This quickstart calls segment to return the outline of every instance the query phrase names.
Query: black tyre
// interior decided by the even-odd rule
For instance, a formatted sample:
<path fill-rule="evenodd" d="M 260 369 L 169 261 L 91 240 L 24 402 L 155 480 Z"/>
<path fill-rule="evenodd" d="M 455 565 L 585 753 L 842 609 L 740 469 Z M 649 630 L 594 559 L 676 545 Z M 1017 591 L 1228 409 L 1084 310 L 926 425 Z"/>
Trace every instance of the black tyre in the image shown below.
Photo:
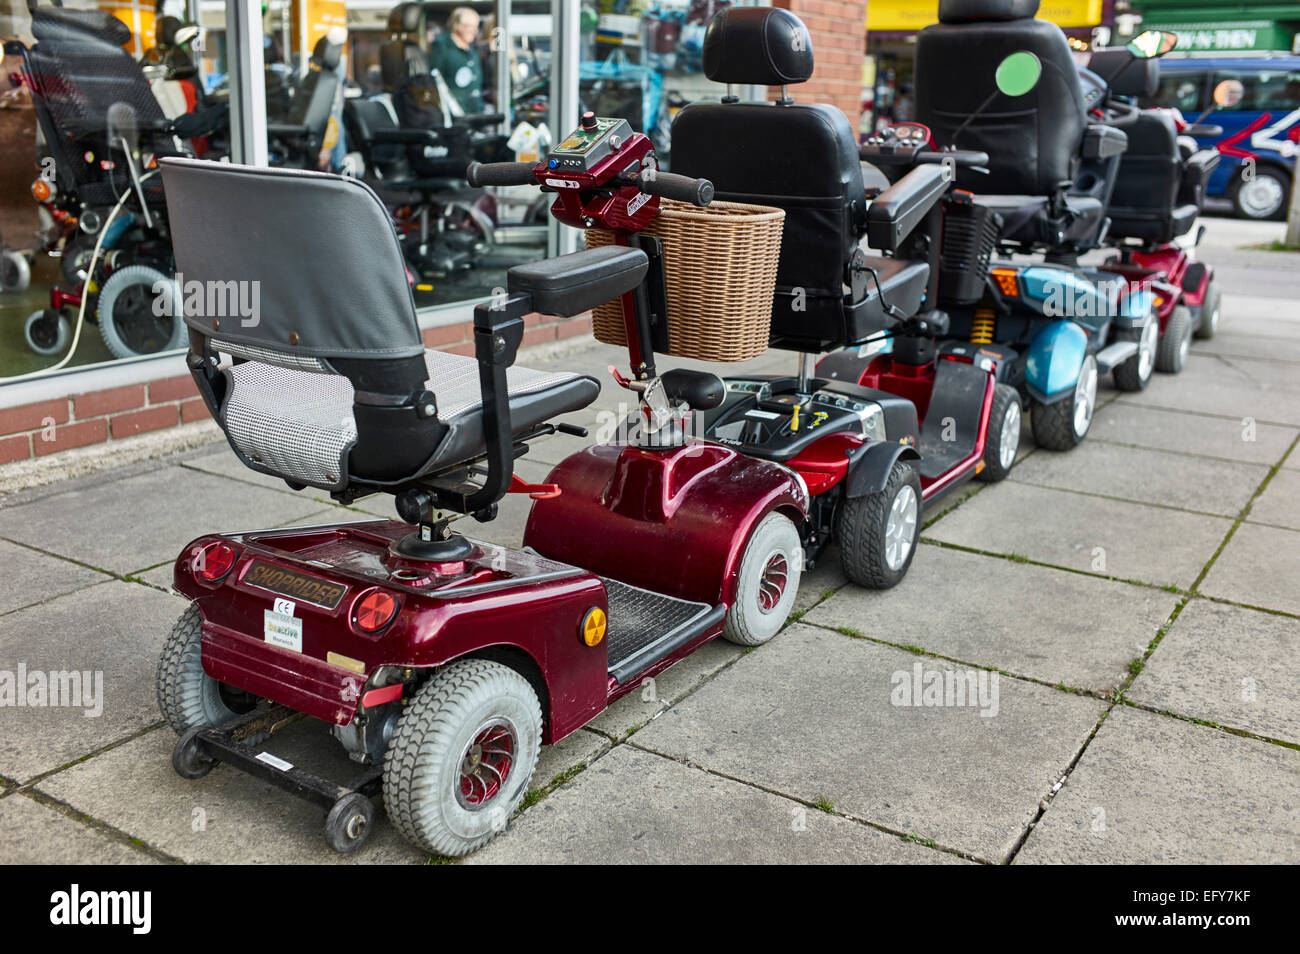
<path fill-rule="evenodd" d="M 205 727 L 196 726 L 183 733 L 174 746 L 172 756 L 172 764 L 177 775 L 188 780 L 195 780 L 206 776 L 217 763 L 203 752 L 196 735 Z"/>
<path fill-rule="evenodd" d="M 1232 199 L 1235 212 L 1240 217 L 1257 220 L 1280 220 L 1284 218 L 1288 207 L 1291 182 L 1288 174 L 1269 166 L 1256 166 L 1252 177 L 1239 176 L 1233 189 Z"/>
<path fill-rule="evenodd" d="M 1005 479 L 1014 466 L 1020 443 L 1022 415 L 1019 395 L 1015 388 L 999 382 L 995 387 L 989 418 L 983 460 L 984 467 L 975 475 L 982 481 L 992 483 Z"/>
<path fill-rule="evenodd" d="M 914 555 L 920 531 L 921 491 L 919 474 L 909 461 L 899 460 L 894 463 L 883 491 L 845 500 L 838 516 L 838 537 L 844 574 L 857 585 L 873 589 L 887 589 L 897 584 L 905 576 Z"/>
<path fill-rule="evenodd" d="M 1195 337 L 1204 340 L 1212 339 L 1219 329 L 1221 318 L 1221 295 L 1216 282 L 1212 279 L 1207 284 L 1201 307 L 1200 320 L 1195 332 Z"/>
<path fill-rule="evenodd" d="M 373 828 L 374 807 L 371 801 L 359 793 L 353 792 L 336 801 L 327 815 L 325 823 L 325 838 L 330 847 L 338 853 L 351 853 L 360 848 L 368 838 Z"/>
<path fill-rule="evenodd" d="M 159 662 L 156 675 L 156 692 L 159 709 L 164 718 L 176 733 L 182 735 L 192 729 L 221 724 L 252 709 L 256 702 L 254 697 L 219 682 L 206 674 L 202 666 L 200 645 L 202 617 L 197 605 L 191 605 L 179 618 L 165 644 Z"/>
<path fill-rule="evenodd" d="M 803 551 L 798 532 L 792 522 L 780 513 L 769 513 L 756 527 L 747 544 L 740 566 L 736 597 L 727 614 L 723 635 L 730 642 L 746 646 L 761 645 L 776 635 L 788 617 L 796 596 L 801 575 Z"/>
<path fill-rule="evenodd" d="M 27 317 L 24 327 L 24 337 L 29 348 L 37 354 L 48 357 L 57 356 L 66 350 L 71 340 L 71 323 L 60 311 L 53 309 L 40 309 Z"/>
<path fill-rule="evenodd" d="M 1114 368 L 1112 373 L 1115 384 L 1121 391 L 1134 392 L 1144 390 L 1149 384 L 1155 369 L 1156 358 L 1159 347 L 1160 334 L 1158 318 L 1153 310 L 1139 334 L 1137 352 L 1128 359 Z"/>
<path fill-rule="evenodd" d="M 1082 441 L 1090 428 L 1095 406 L 1098 374 L 1095 356 L 1089 354 L 1085 358 L 1078 375 L 1075 388 L 1069 395 L 1051 404 L 1045 404 L 1035 401 L 1031 413 L 1031 425 L 1034 437 L 1038 445 L 1051 450 L 1063 451 L 1071 449 Z"/>
<path fill-rule="evenodd" d="M 1192 331 L 1192 314 L 1183 306 L 1176 306 L 1160 339 L 1155 362 L 1156 370 L 1167 373 L 1178 373 L 1185 367 L 1190 350 Z"/>
<path fill-rule="evenodd" d="M 450 663 L 436 672 L 420 687 L 402 714 L 384 759 L 383 792 L 388 818 L 406 838 L 427 851 L 449 856 L 461 856 L 483 845 L 503 829 L 527 791 L 540 753 L 542 717 L 537 695 L 525 677 L 501 663 L 472 659 Z"/>

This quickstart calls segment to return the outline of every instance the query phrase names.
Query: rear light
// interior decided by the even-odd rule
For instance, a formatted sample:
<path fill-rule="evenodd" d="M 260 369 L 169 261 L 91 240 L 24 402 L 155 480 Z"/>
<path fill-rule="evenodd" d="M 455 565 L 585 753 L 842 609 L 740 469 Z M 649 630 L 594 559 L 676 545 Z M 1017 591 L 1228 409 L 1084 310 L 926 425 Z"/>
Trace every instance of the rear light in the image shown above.
<path fill-rule="evenodd" d="M 53 191 L 50 183 L 44 179 L 38 179 L 32 183 L 31 190 L 33 197 L 39 202 L 46 202 L 52 197 Z"/>
<path fill-rule="evenodd" d="M 228 575 L 238 559 L 238 550 L 226 542 L 215 542 L 205 546 L 195 554 L 191 564 L 191 570 L 198 579 L 210 583 L 219 582 Z"/>
<path fill-rule="evenodd" d="M 990 270 L 990 274 L 993 278 L 1001 294 L 1007 297 L 1019 297 L 1019 290 L 1017 274 L 1014 269 L 995 268 Z"/>
<path fill-rule="evenodd" d="M 395 597 L 382 589 L 374 588 L 363 595 L 355 605 L 354 618 L 357 627 L 363 632 L 372 633 L 383 629 L 396 615 L 398 605 Z"/>

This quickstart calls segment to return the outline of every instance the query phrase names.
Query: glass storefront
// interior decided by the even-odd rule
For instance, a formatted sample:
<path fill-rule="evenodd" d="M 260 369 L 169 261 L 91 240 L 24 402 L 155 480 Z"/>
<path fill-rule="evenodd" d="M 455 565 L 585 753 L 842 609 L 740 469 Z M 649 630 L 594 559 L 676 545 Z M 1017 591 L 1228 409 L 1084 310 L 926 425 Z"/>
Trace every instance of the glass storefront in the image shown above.
<path fill-rule="evenodd" d="M 170 155 L 342 172 L 365 179 L 388 207 L 402 240 L 413 293 L 426 325 L 465 318 L 470 304 L 504 285 L 507 268 L 574 245 L 547 216 L 548 197 L 529 187 L 471 189 L 463 178 L 468 161 L 534 160 L 586 109 L 625 119 L 652 138 L 664 166 L 671 166 L 671 119 L 685 103 L 724 95 L 702 72 L 702 41 L 708 20 L 729 3 L 717 0 L 513 0 L 396 3 L 392 0 L 45 0 L 8 0 L 0 27 L 5 44 L 0 110 L 0 236 L 4 244 L 4 290 L 0 292 L 0 386 L 57 370 L 156 356 L 184 345 L 163 194 L 155 160 Z"/>

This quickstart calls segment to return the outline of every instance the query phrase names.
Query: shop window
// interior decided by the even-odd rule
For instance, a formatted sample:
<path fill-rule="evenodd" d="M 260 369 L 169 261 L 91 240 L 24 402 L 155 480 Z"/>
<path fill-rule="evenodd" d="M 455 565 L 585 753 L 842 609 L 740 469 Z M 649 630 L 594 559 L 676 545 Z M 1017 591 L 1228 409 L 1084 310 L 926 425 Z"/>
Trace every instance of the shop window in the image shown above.
<path fill-rule="evenodd" d="M 1300 108 L 1300 71 L 1254 69 L 1250 70 L 1218 70 L 1215 74 L 1215 83 L 1231 79 L 1239 80 L 1243 86 L 1243 98 L 1233 109 L 1237 111 L 1254 111 L 1287 112 Z"/>
<path fill-rule="evenodd" d="M 1161 74 L 1157 92 L 1148 105 L 1165 108 L 1175 108 L 1188 117 L 1193 117 L 1203 111 L 1207 102 L 1206 87 L 1206 76 L 1204 72 L 1166 71 Z"/>

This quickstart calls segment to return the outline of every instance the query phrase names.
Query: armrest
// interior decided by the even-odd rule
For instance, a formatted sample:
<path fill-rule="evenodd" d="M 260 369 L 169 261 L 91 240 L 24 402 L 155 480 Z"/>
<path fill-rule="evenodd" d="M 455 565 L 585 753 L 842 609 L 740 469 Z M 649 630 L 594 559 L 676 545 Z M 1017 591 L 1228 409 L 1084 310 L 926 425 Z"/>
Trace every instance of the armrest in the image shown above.
<path fill-rule="evenodd" d="M 507 272 L 507 286 L 511 294 L 522 293 L 530 296 L 536 309 L 542 313 L 569 317 L 580 314 L 636 288 L 643 280 L 648 269 L 648 258 L 643 250 L 614 245 L 589 249 L 531 263 L 515 266 Z"/>
<path fill-rule="evenodd" d="M 914 168 L 871 202 L 867 210 L 868 242 L 872 248 L 884 251 L 895 251 L 906 236 L 918 225 L 925 215 L 945 193 L 951 184 L 948 166 L 927 164 Z"/>
<path fill-rule="evenodd" d="M 302 137 L 307 136 L 310 132 L 310 128 L 305 125 L 274 123 L 267 124 L 268 135 L 282 137 Z"/>
<path fill-rule="evenodd" d="M 382 144 L 438 145 L 442 142 L 434 130 L 423 129 L 398 128 L 373 131 L 369 137 L 372 142 Z"/>
<path fill-rule="evenodd" d="M 1222 135 L 1224 131 L 1223 126 L 1208 124 L 1202 124 L 1198 123 L 1188 125 L 1179 132 L 1182 135 L 1190 136 L 1194 138 L 1215 138 Z"/>
<path fill-rule="evenodd" d="M 1109 159 L 1123 154 L 1127 148 L 1127 134 L 1111 125 L 1090 124 L 1085 133 L 1082 150 L 1083 158 L 1088 161 Z"/>
<path fill-rule="evenodd" d="M 476 129 L 499 124 L 505 120 L 504 114 L 498 113 L 485 113 L 481 114 L 468 114 L 457 117 L 453 120 L 453 125 L 462 125 L 471 129 Z"/>

